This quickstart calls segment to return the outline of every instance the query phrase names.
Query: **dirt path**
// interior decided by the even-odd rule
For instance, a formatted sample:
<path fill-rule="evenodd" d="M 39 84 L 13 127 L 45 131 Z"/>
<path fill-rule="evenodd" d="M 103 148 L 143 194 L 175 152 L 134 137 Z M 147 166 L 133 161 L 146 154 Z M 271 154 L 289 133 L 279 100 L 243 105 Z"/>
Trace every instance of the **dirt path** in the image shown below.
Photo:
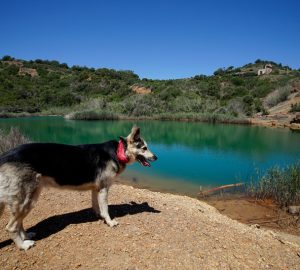
<path fill-rule="evenodd" d="M 194 199 L 182 196 L 158 193 L 122 185 L 114 185 L 111 190 L 110 197 L 110 209 L 111 215 L 117 217 L 120 224 L 117 228 L 110 228 L 95 218 L 90 208 L 90 194 L 86 192 L 73 192 L 50 189 L 44 190 L 35 208 L 25 220 L 25 227 L 37 232 L 36 246 L 26 252 L 18 250 L 8 239 L 8 235 L 3 229 L 8 219 L 7 211 L 0 220 L 0 225 L 2 229 L 0 235 L 0 269 L 300 269 L 300 248 L 297 244 L 288 243 L 270 231 L 253 228 L 230 219 L 220 214 L 212 207 L 207 204 Z"/>

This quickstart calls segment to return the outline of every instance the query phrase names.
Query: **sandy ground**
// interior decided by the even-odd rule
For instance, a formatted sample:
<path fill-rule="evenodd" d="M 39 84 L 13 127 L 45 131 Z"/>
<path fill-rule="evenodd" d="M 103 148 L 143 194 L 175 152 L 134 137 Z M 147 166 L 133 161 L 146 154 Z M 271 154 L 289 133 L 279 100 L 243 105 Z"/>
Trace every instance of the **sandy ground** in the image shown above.
<path fill-rule="evenodd" d="M 115 185 L 111 187 L 110 198 L 110 210 L 111 216 L 116 217 L 120 223 L 118 227 L 110 228 L 100 220 L 96 219 L 90 207 L 90 192 L 65 191 L 52 189 L 44 189 L 36 206 L 25 221 L 25 228 L 36 232 L 36 246 L 27 251 L 19 251 L 9 239 L 4 227 L 8 220 L 7 210 L 0 220 L 1 231 L 0 236 L 0 269 L 300 269 L 300 246 L 287 241 L 271 231 L 251 227 L 240 223 L 220 214 L 216 209 L 203 202 L 188 197 L 161 193 L 144 190 L 122 185 Z"/>

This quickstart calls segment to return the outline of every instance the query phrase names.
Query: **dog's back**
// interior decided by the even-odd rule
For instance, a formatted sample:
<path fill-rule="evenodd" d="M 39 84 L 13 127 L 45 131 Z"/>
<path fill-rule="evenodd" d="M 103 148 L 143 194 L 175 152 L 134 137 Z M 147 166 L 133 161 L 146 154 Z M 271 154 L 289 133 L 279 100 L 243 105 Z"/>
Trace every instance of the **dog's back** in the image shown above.
<path fill-rule="evenodd" d="M 6 153 L 0 157 L 0 167 L 8 163 L 20 168 L 26 166 L 39 173 L 42 175 L 54 178 L 58 185 L 73 185 L 71 186 L 81 185 L 85 183 L 93 181 L 97 173 L 99 168 L 103 168 L 108 160 L 112 158 L 110 156 L 105 149 L 105 144 L 73 146 L 69 145 L 50 143 L 33 143 L 22 145 Z"/>

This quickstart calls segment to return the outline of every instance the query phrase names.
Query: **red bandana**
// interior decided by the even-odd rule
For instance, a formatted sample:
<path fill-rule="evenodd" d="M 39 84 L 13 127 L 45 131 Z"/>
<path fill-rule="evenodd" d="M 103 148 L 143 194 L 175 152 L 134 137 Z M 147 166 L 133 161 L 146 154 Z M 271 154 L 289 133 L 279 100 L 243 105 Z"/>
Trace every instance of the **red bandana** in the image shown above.
<path fill-rule="evenodd" d="M 125 152 L 124 146 L 122 140 L 120 140 L 118 145 L 117 152 L 117 158 L 119 162 L 124 163 L 128 163 L 129 161 L 129 160 L 126 155 Z"/>

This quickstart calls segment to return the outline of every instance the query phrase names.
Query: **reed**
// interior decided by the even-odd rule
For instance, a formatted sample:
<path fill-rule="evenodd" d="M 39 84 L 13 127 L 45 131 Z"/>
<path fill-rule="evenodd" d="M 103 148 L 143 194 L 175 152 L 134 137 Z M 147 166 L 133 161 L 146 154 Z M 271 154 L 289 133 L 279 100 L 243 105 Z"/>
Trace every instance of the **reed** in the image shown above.
<path fill-rule="evenodd" d="M 87 110 L 85 111 L 80 111 L 71 113 L 66 115 L 65 118 L 71 120 L 118 120 L 119 118 L 119 116 L 111 112 L 105 111 Z"/>
<path fill-rule="evenodd" d="M 96 110 L 84 110 L 82 111 L 77 111 L 66 115 L 65 118 L 71 120 L 150 120 L 173 121 L 195 121 L 213 123 L 221 123 L 244 124 L 252 124 L 249 120 L 245 118 L 239 118 L 224 114 L 194 113 L 167 113 L 155 114 L 147 116 L 143 115 L 142 116 L 138 116 L 123 114 L 118 114 L 108 110 L 102 110 L 104 111 Z"/>
<path fill-rule="evenodd" d="M 1 154 L 19 145 L 30 142 L 28 138 L 22 134 L 18 128 L 12 127 L 8 133 L 6 133 L 2 130 L 0 130 L 0 154 Z"/>
<path fill-rule="evenodd" d="M 32 114 L 25 112 L 16 113 L 8 112 L 0 112 L 0 118 L 11 118 L 22 117 L 26 117 L 35 115 L 36 114 Z"/>
<path fill-rule="evenodd" d="M 246 188 L 247 194 L 258 199 L 272 199 L 281 206 L 299 205 L 300 201 L 300 160 L 298 162 L 283 168 L 276 166 L 271 168 L 262 176 L 257 180 L 253 180 L 248 184 Z"/>

